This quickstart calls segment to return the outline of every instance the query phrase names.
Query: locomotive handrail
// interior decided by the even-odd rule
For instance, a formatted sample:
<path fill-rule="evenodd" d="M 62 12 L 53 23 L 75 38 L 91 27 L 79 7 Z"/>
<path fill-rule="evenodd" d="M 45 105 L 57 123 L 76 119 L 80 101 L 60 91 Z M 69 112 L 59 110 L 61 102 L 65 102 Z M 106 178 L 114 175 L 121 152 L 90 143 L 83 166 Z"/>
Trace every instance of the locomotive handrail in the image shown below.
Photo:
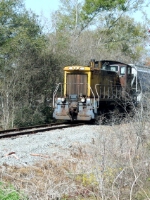
<path fill-rule="evenodd" d="M 137 86 L 138 85 L 137 72 L 138 71 L 136 66 L 135 65 L 131 65 L 133 69 L 134 67 L 135 71 L 133 74 L 134 76 L 131 82 L 131 88 L 133 85 L 135 79 L 136 81 L 136 88 L 134 88 L 132 89 L 136 89 L 136 93 L 138 91 Z"/>
<path fill-rule="evenodd" d="M 62 86 L 62 84 L 63 83 L 57 83 L 59 84 L 55 84 L 57 85 L 56 88 L 53 93 L 53 109 L 55 106 L 55 97 L 60 85 Z M 61 86 L 61 91 L 62 89 L 62 88 Z"/>
<path fill-rule="evenodd" d="M 93 93 L 94 103 L 94 109 L 98 107 L 95 106 L 95 96 L 93 91 L 90 85 L 89 85 L 92 95 Z"/>
<path fill-rule="evenodd" d="M 96 86 L 101 84 L 96 84 L 95 86 L 95 90 L 98 97 L 98 107 L 99 107 L 99 103 L 100 99 L 99 97 L 100 97 L 97 90 Z"/>

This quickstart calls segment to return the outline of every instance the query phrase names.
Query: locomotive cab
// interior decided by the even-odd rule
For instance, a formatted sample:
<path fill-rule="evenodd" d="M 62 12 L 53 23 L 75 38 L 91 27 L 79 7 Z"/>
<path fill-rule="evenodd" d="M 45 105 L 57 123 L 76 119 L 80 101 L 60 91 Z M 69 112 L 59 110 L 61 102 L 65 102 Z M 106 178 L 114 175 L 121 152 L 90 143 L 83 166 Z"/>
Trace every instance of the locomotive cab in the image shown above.
<path fill-rule="evenodd" d="M 56 119 L 69 120 L 73 121 L 76 120 L 81 121 L 81 120 L 85 121 L 89 121 L 96 118 L 96 116 L 103 112 L 106 108 L 108 109 L 113 105 L 118 104 L 118 101 L 124 103 L 130 94 L 134 93 L 132 85 L 134 85 L 133 82 L 137 80 L 135 79 L 132 73 L 132 67 L 129 65 L 120 62 L 104 60 L 100 61 L 91 60 L 88 66 L 68 66 L 64 67 L 64 83 L 59 83 L 56 88 L 53 94 L 53 109 L 54 107 L 53 117 Z"/>
<path fill-rule="evenodd" d="M 119 76 L 119 80 L 121 85 L 122 91 L 122 98 L 127 98 L 127 96 L 130 96 L 132 99 L 132 96 L 138 96 L 138 95 L 141 91 L 140 83 L 139 80 L 133 71 L 133 66 L 124 63 L 113 61 L 106 62 L 105 61 L 103 67 L 102 65 L 102 70 L 112 71 L 116 72 Z"/>

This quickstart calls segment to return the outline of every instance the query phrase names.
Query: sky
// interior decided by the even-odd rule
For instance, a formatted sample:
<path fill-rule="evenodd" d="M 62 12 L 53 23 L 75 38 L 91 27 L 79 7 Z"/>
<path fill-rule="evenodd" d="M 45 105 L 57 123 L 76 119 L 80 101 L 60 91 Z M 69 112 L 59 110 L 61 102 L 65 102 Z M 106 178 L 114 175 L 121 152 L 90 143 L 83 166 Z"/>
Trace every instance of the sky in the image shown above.
<path fill-rule="evenodd" d="M 59 8 L 60 2 L 62 0 L 24 0 L 26 8 L 28 9 L 26 10 L 30 9 L 35 13 L 39 15 L 40 17 L 41 13 L 45 18 L 49 18 L 51 13 Z M 142 15 L 141 15 L 138 13 L 135 14 L 130 17 L 133 17 L 138 21 L 142 22 Z M 150 2 L 148 7 L 144 9 L 146 12 L 150 20 Z M 149 2 L 150 0 L 145 0 L 145 2 Z"/>
<path fill-rule="evenodd" d="M 27 9 L 27 10 L 31 9 L 34 12 L 39 15 L 43 14 L 44 17 L 48 17 L 52 11 L 54 11 L 58 9 L 58 7 L 60 0 L 24 0 L 25 6 Z"/>

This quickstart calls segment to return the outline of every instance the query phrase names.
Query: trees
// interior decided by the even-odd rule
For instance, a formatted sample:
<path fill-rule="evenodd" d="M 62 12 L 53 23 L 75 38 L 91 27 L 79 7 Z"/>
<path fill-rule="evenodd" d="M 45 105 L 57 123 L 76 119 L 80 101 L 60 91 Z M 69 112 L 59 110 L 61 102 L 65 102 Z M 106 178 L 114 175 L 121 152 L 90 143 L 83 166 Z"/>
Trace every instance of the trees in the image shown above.
<path fill-rule="evenodd" d="M 119 16 L 124 15 L 124 14 L 129 12 L 131 15 L 131 13 L 137 11 L 139 8 L 141 11 L 141 6 L 145 4 L 144 0 L 130 0 L 132 1 L 124 0 L 107 0 L 109 1 L 101 0 L 94 0 L 96 1 L 89 0 L 85 0 L 85 2 L 82 8 L 81 15 L 83 21 L 82 28 L 83 29 L 89 25 L 96 17 L 100 15 L 103 16 L 107 16 L 112 18 L 110 19 L 114 19 L 114 24 L 115 26 L 115 22 L 119 19 L 118 16 L 119 13 Z"/>
<path fill-rule="evenodd" d="M 79 0 L 63 0 L 60 8 L 52 16 L 53 29 L 47 33 L 44 33 L 38 17 L 33 13 L 26 10 L 23 4 L 23 0 L 2 0 L 0 3 L 0 82 L 1 126 L 6 129 L 7 127 L 14 126 L 14 120 L 17 125 L 22 123 L 20 119 L 28 124 L 32 122 L 33 125 L 35 121 L 33 116 L 39 114 L 39 122 L 45 122 L 44 114 L 41 115 L 42 111 L 48 108 L 47 103 L 51 101 L 53 91 L 55 82 L 62 81 L 62 67 L 66 65 L 75 64 L 87 64 L 90 59 L 94 58 L 98 60 L 103 59 L 118 59 L 124 62 L 136 62 L 142 59 L 145 51 L 145 41 L 147 40 L 146 25 L 135 22 L 132 18 L 123 14 L 137 8 L 141 5 L 143 1 L 139 0 L 128 2 L 125 0 L 106 1 L 100 0 L 94 1 L 86 0 L 84 4 Z M 31 118 L 24 114 L 24 110 L 30 114 Z M 138 1 L 141 3 L 137 5 Z M 33 111 L 30 113 L 30 109 Z"/>
<path fill-rule="evenodd" d="M 42 31 L 39 19 L 35 14 L 26 10 L 22 0 L 4 0 L 0 2 L 0 15 L 2 16 L 0 19 L 0 67 L 1 71 L 0 76 L 0 103 L 1 107 L 0 114 L 0 126 L 5 129 L 16 126 L 24 126 L 50 122 L 51 118 L 51 109 L 48 104 L 52 101 L 52 96 L 55 83 L 59 76 L 61 81 L 60 70 L 60 56 L 53 55 L 53 51 L 49 50 L 49 45 L 47 45 L 47 39 Z"/>
<path fill-rule="evenodd" d="M 97 34 L 99 34 L 101 38 L 101 44 L 105 45 L 105 47 L 111 55 L 115 52 L 115 55 L 113 55 L 114 59 L 118 59 L 116 58 L 119 57 L 125 62 L 132 63 L 139 62 L 143 55 L 146 51 L 145 47 L 147 35 L 146 32 L 146 27 L 140 23 L 135 21 L 134 19 L 129 17 L 127 15 L 120 17 L 116 22 L 114 27 L 113 25 L 113 20 L 108 18 L 106 24 L 102 29 L 99 29 Z"/>
<path fill-rule="evenodd" d="M 53 38 L 53 41 L 56 41 L 54 46 L 55 52 L 59 52 L 65 56 L 70 55 L 81 64 L 86 63 L 92 58 L 99 59 L 116 59 L 120 58 L 120 61 L 127 62 L 138 62 L 146 52 L 145 44 L 147 39 L 146 26 L 145 24 L 139 23 L 132 18 L 127 15 L 129 11 L 132 12 L 137 9 L 142 5 L 143 1 L 139 1 L 137 0 L 133 2 L 132 1 L 128 2 L 124 0 L 106 1 L 99 0 L 95 1 L 86 0 L 83 6 L 79 1 L 74 1 L 74 3 L 70 0 L 66 1 L 62 1 L 62 5 L 60 9 L 53 14 L 53 24 L 54 30 L 53 34 L 49 34 L 49 39 Z"/>
<path fill-rule="evenodd" d="M 11 126 L 12 128 L 14 125 L 14 121 L 17 111 L 24 106 L 29 107 L 29 98 L 30 94 L 31 78 L 36 72 L 36 68 L 35 68 L 38 63 L 38 59 L 45 45 L 45 39 L 41 33 L 42 29 L 36 15 L 30 12 L 26 11 L 24 6 L 21 0 L 5 0 L 0 2 L 0 13 L 2 17 L 0 19 L 0 46 L 0 66 L 1 70 L 0 83 L 0 92 L 1 100 L 0 98 L 1 108 L 1 126 L 5 129 Z"/>

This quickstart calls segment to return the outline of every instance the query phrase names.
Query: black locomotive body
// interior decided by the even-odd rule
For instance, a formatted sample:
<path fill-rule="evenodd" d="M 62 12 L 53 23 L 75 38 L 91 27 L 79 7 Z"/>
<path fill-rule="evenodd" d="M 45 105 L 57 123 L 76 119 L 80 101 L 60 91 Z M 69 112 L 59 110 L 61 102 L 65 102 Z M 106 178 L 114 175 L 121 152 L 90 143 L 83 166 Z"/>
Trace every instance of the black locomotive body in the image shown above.
<path fill-rule="evenodd" d="M 133 73 L 133 67 L 136 72 L 136 68 L 130 65 L 116 61 L 106 60 L 99 61 L 91 60 L 88 66 L 68 66 L 64 67 L 64 83 L 59 83 L 56 88 L 53 94 L 53 107 L 54 109 L 53 116 L 55 119 L 70 120 L 87 121 L 94 120 L 100 115 L 113 109 L 118 105 L 122 107 L 128 104 L 137 103 L 141 100 L 141 89 L 140 84 L 137 77 L 137 73 Z"/>

